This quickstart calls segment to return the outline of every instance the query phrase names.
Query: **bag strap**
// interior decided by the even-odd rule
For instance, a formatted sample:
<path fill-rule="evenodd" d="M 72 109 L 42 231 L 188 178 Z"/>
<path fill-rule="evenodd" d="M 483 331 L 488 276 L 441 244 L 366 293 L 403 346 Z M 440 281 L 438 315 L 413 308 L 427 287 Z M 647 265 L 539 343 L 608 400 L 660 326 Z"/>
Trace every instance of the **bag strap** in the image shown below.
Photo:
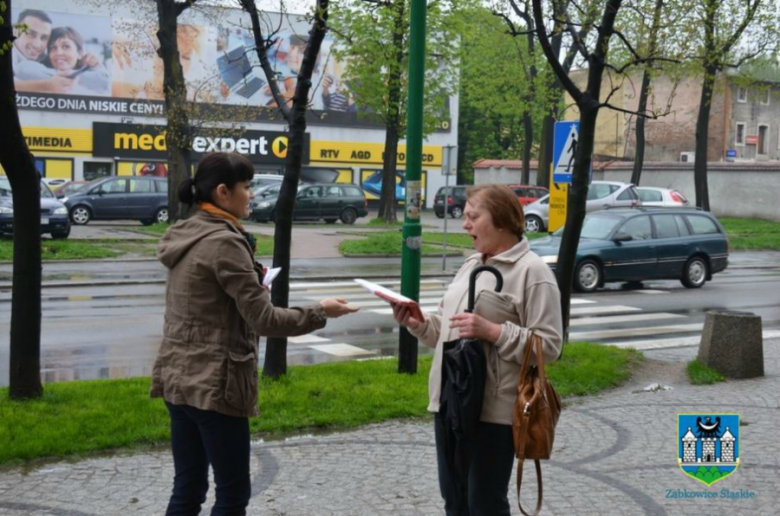
<path fill-rule="evenodd" d="M 517 469 L 517 500 L 518 506 L 522 514 L 526 516 L 537 516 L 541 510 L 543 499 L 543 489 L 541 467 L 539 459 L 534 459 L 538 486 L 537 493 L 537 504 L 533 513 L 529 514 L 522 508 L 520 495 L 523 471 L 524 458 L 518 458 Z"/>
<path fill-rule="evenodd" d="M 537 496 L 537 506 L 532 514 L 529 514 L 522 508 L 520 496 L 524 462 L 525 458 L 523 454 L 528 431 L 528 425 L 530 416 L 529 412 L 524 410 L 520 424 L 520 445 L 517 451 L 517 484 L 516 489 L 518 506 L 522 514 L 526 516 L 537 516 L 541 510 L 543 499 L 543 487 L 540 461 L 536 458 L 534 461 L 536 471 L 538 491 Z M 537 367 L 539 375 L 541 391 L 542 392 L 546 385 L 546 376 L 544 368 L 544 362 L 542 354 L 542 338 L 531 333 L 528 338 L 524 352 L 523 361 L 521 368 L 521 374 L 518 384 L 518 390 L 522 386 L 530 367 L 530 356 L 532 348 L 536 347 L 537 361 Z"/>

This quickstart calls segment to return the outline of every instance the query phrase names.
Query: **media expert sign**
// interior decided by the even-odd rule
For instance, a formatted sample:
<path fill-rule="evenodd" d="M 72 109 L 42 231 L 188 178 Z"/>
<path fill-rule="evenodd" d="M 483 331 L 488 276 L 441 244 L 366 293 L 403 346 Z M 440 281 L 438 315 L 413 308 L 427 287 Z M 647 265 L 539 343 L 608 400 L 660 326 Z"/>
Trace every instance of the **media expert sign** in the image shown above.
<path fill-rule="evenodd" d="M 95 122 L 93 126 L 93 154 L 97 157 L 114 157 L 134 159 L 167 159 L 167 145 L 164 127 L 160 126 L 102 123 Z M 214 152 L 236 152 L 247 156 L 253 163 L 264 164 L 285 164 L 288 151 L 288 133 L 248 130 L 241 132 L 229 131 L 223 135 L 194 134 L 192 143 L 193 157 L 197 159 L 202 155 Z M 309 136 L 307 133 L 304 144 L 303 163 L 309 163 Z"/>

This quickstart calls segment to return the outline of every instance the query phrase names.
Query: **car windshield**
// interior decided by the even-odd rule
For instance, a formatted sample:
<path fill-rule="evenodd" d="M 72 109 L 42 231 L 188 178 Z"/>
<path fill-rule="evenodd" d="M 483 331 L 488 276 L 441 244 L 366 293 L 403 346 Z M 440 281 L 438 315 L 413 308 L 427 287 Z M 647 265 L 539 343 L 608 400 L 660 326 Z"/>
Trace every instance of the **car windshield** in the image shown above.
<path fill-rule="evenodd" d="M 623 219 L 619 217 L 599 215 L 591 215 L 585 217 L 581 233 L 581 238 L 606 240 L 615 228 Z M 564 228 L 562 227 L 553 233 L 554 236 L 562 236 Z"/>
<path fill-rule="evenodd" d="M 12 188 L 10 182 L 7 177 L 0 177 L 0 196 L 12 196 Z M 54 195 L 46 184 L 42 180 L 40 184 L 41 196 L 43 198 L 54 198 Z"/>

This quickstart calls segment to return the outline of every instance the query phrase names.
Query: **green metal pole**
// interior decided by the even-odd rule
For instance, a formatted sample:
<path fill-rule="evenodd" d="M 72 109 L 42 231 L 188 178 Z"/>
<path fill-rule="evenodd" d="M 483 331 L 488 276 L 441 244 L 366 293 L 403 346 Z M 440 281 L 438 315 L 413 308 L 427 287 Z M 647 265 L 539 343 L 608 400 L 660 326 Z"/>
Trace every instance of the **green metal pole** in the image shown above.
<path fill-rule="evenodd" d="M 425 59 L 426 0 L 411 0 L 410 26 L 409 77 L 407 112 L 406 181 L 406 198 L 403 234 L 402 267 L 401 290 L 403 295 L 419 301 L 422 228 L 420 222 L 421 198 L 422 139 Z M 399 373 L 417 373 L 418 340 L 402 326 L 399 333 Z"/>

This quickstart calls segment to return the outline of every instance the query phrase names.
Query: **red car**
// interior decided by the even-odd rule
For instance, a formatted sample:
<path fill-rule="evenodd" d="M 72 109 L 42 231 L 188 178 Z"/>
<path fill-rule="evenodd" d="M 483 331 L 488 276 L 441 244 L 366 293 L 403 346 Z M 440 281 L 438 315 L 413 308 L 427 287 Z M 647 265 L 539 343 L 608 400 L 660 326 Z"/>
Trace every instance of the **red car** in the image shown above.
<path fill-rule="evenodd" d="M 526 185 L 508 185 L 516 194 L 521 205 L 525 206 L 549 194 L 549 190 L 543 187 Z"/>

